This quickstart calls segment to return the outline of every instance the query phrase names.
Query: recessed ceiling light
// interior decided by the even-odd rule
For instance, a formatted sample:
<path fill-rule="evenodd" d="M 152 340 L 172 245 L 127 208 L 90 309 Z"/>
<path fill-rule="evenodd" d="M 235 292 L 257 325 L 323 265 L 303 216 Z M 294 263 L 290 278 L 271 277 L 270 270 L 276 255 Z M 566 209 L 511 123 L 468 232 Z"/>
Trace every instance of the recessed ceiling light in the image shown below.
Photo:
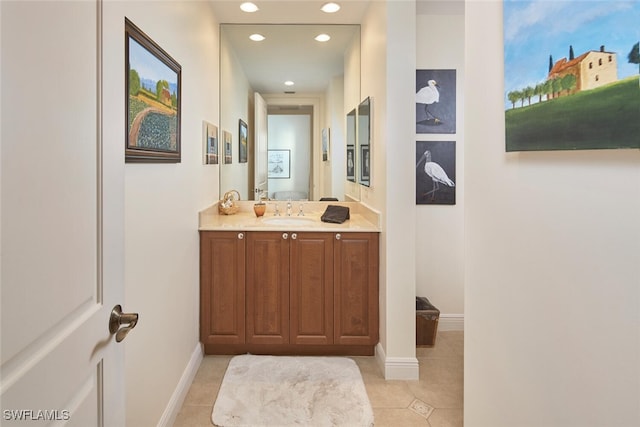
<path fill-rule="evenodd" d="M 249 38 L 253 41 L 261 41 L 265 40 L 265 37 L 262 35 L 257 33 L 249 36 Z"/>
<path fill-rule="evenodd" d="M 326 13 L 334 13 L 341 9 L 339 4 L 331 2 L 330 3 L 326 3 L 326 4 L 322 6 L 321 10 Z"/>
<path fill-rule="evenodd" d="M 287 86 L 293 86 L 295 83 L 294 82 L 289 80 L 290 81 L 286 81 L 283 83 Z"/>
<path fill-rule="evenodd" d="M 249 2 L 245 2 L 240 5 L 240 8 L 242 11 L 250 13 L 258 11 L 260 9 L 253 3 Z"/>
<path fill-rule="evenodd" d="M 320 42 L 324 42 L 329 41 L 331 37 L 329 35 L 325 34 L 320 34 L 315 37 L 316 42 L 317 41 Z"/>

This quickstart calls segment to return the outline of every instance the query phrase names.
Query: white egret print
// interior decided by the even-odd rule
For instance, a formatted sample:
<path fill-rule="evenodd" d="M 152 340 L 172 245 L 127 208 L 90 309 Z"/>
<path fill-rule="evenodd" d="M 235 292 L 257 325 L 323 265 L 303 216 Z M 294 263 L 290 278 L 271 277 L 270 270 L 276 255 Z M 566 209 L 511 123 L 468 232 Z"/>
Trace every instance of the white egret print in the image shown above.
<path fill-rule="evenodd" d="M 456 133 L 456 70 L 416 70 L 416 133 L 420 134 L 429 133 Z"/>
<path fill-rule="evenodd" d="M 456 197 L 455 174 L 456 170 L 455 163 L 455 141 L 418 141 L 416 144 L 416 204 L 437 204 L 454 205 L 456 202 Z"/>

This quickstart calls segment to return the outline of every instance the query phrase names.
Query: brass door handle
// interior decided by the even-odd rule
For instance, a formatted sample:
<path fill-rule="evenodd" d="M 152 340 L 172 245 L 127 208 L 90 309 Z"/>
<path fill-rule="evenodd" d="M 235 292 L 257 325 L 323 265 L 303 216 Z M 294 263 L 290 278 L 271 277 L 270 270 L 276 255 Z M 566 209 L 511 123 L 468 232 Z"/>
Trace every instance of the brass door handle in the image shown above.
<path fill-rule="evenodd" d="M 109 321 L 109 330 L 111 334 L 116 334 L 116 342 L 121 342 L 126 336 L 137 324 L 139 316 L 137 313 L 123 313 L 121 305 L 117 304 L 112 310 Z M 123 327 L 121 328 L 122 325 L 128 325 Z"/>

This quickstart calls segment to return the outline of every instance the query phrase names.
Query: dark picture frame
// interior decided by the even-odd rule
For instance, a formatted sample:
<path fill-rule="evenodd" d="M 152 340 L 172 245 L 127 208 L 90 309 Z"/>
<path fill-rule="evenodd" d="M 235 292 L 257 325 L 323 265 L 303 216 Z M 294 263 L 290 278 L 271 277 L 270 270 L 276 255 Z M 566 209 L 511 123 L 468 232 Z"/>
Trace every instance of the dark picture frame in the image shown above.
<path fill-rule="evenodd" d="M 181 66 L 165 51 L 134 24 L 125 17 L 125 119 L 127 124 L 125 139 L 125 162 L 176 163 L 181 162 Z"/>
<path fill-rule="evenodd" d="M 291 150 L 287 149 L 268 149 L 268 160 L 267 164 L 268 172 L 268 178 L 270 179 L 274 178 L 279 179 L 286 179 L 290 178 L 290 154 Z"/>
<path fill-rule="evenodd" d="M 346 159 L 346 172 L 347 180 L 352 181 L 350 182 L 355 182 L 355 168 L 356 164 L 355 147 L 354 145 L 347 145 L 346 154 L 347 152 Z"/>
<path fill-rule="evenodd" d="M 247 163 L 248 145 L 248 128 L 247 123 L 240 119 L 239 120 L 239 163 Z"/>
<path fill-rule="evenodd" d="M 416 134 L 456 134 L 456 123 L 457 73 L 455 69 L 427 69 L 423 70 L 416 70 Z"/>
<path fill-rule="evenodd" d="M 416 141 L 416 205 L 456 205 L 456 145 L 455 141 Z"/>
<path fill-rule="evenodd" d="M 360 148 L 360 152 L 359 156 L 361 164 L 359 169 L 360 171 L 360 177 L 359 181 L 362 185 L 369 186 L 371 161 L 370 154 L 370 145 L 361 145 Z"/>

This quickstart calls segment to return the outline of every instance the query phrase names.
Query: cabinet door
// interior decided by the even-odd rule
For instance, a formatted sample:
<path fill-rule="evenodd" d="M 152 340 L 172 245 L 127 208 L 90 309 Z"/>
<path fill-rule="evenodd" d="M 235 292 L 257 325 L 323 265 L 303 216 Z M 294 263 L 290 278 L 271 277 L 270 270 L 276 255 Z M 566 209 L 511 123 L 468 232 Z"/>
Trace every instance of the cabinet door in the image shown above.
<path fill-rule="evenodd" d="M 240 232 L 200 232 L 200 331 L 201 341 L 205 344 L 243 344 L 245 340 L 245 245 L 244 234 Z"/>
<path fill-rule="evenodd" d="M 335 235 L 334 248 L 334 344 L 357 345 L 375 345 L 378 341 L 378 258 L 378 233 L 341 233 Z"/>
<path fill-rule="evenodd" d="M 247 304 L 247 343 L 254 344 L 289 344 L 289 233 L 275 232 L 249 232 L 247 236 L 247 264 L 246 268 L 247 276 L 246 286 Z"/>
<path fill-rule="evenodd" d="M 290 328 L 292 344 L 333 344 L 333 241 L 334 237 L 332 233 L 292 233 L 290 243 Z"/>

